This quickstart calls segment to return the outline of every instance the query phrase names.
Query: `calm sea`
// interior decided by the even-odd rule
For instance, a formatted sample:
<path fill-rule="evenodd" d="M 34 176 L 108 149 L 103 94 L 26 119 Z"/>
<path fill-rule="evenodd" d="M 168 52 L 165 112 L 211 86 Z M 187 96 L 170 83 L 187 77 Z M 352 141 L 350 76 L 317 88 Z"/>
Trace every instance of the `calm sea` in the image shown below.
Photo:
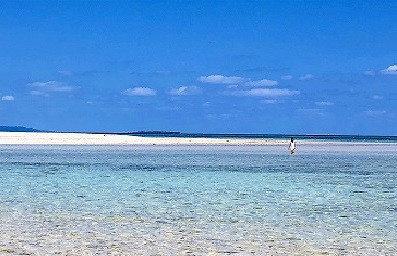
<path fill-rule="evenodd" d="M 289 155 L 287 146 L 192 146 L 188 147 L 172 146 L 111 147 L 105 146 L 0 146 L 0 255 L 250 255 L 397 255 L 397 144 L 387 144 L 359 145 L 346 143 L 346 145 L 302 145 L 295 155 Z"/>
<path fill-rule="evenodd" d="M 298 140 L 310 141 L 329 142 L 357 142 L 380 143 L 397 143 L 397 136 L 384 136 L 352 135 L 313 135 L 279 134 L 216 134 L 194 133 L 181 133 L 177 132 L 173 133 L 167 133 L 145 132 L 138 132 L 136 133 L 129 133 L 130 135 L 148 137 L 171 137 L 194 138 L 224 138 L 247 139 L 276 139 L 278 140 L 283 139 L 288 140 L 292 137 Z"/>

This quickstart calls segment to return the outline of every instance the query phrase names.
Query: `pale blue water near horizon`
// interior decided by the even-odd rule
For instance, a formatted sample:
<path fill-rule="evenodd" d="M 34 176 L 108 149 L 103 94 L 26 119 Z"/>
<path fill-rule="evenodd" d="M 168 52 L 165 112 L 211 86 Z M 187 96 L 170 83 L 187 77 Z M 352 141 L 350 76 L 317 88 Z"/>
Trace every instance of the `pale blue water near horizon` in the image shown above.
<path fill-rule="evenodd" d="M 368 143 L 397 143 L 397 136 L 389 135 L 388 136 L 382 135 L 349 135 L 327 134 L 319 134 L 315 135 L 305 134 L 234 134 L 226 133 L 222 134 L 194 133 L 168 132 L 158 132 L 154 131 L 152 132 L 146 132 L 124 133 L 129 135 L 147 137 L 170 137 L 193 138 L 220 138 L 227 139 L 225 138 L 233 139 L 231 138 L 240 139 L 253 139 L 282 140 L 288 140 L 292 137 L 300 141 L 325 142 L 350 142 L 357 143 L 361 142 Z"/>
<path fill-rule="evenodd" d="M 336 145 L 300 145 L 296 155 L 289 155 L 286 146 L 40 146 L 0 146 L 0 255 L 220 255 L 396 255 L 397 251 L 397 144 L 362 144 L 343 143 Z"/>

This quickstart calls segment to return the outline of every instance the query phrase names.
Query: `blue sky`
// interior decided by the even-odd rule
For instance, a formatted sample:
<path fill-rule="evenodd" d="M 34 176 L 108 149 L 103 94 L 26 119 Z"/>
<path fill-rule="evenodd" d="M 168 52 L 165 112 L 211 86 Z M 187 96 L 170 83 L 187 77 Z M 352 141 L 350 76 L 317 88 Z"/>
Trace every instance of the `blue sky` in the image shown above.
<path fill-rule="evenodd" d="M 0 125 L 22 125 L 44 130 L 113 132 L 118 131 L 159 130 L 190 132 L 225 133 L 373 134 L 380 135 L 397 135 L 397 1 L 75 1 L 0 1 Z"/>

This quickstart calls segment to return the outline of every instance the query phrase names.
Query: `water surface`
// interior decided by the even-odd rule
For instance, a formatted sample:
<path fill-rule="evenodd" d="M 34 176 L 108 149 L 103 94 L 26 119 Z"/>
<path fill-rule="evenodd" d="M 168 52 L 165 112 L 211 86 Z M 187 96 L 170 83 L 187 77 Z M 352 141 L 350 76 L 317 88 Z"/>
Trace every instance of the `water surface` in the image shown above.
<path fill-rule="evenodd" d="M 87 146 L 0 146 L 0 255 L 18 255 L 22 254 L 45 255 L 218 255 L 395 255 L 397 251 L 397 167 L 397 144 L 358 144 L 324 145 L 307 145 L 299 147 L 296 155 L 289 155 L 286 146 L 213 146 L 209 147 L 149 146 L 131 147 Z"/>

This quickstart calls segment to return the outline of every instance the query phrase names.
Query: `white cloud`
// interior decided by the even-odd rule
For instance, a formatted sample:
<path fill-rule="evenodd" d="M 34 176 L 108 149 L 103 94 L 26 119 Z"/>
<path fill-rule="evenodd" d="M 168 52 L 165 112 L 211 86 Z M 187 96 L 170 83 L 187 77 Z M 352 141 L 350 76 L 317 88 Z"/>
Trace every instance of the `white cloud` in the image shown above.
<path fill-rule="evenodd" d="M 249 86 L 274 86 L 278 84 L 278 82 L 274 80 L 263 79 L 261 80 L 253 81 L 249 81 L 245 83 L 244 84 L 244 85 Z"/>
<path fill-rule="evenodd" d="M 198 78 L 198 81 L 205 83 L 220 84 L 238 84 L 246 81 L 247 79 L 245 78 L 233 76 L 227 77 L 228 76 L 216 75 L 212 75 L 208 76 L 202 76 Z"/>
<path fill-rule="evenodd" d="M 374 95 L 372 98 L 375 100 L 383 100 L 383 96 L 378 95 Z"/>
<path fill-rule="evenodd" d="M 238 87 L 242 85 L 247 86 L 259 87 L 264 86 L 273 86 L 278 85 L 278 81 L 268 79 L 256 80 L 250 80 L 252 79 L 242 77 L 234 76 L 212 75 L 208 76 L 202 76 L 197 79 L 199 81 L 205 83 L 218 84 L 222 84 L 227 85 L 228 88 L 234 88 Z"/>
<path fill-rule="evenodd" d="M 284 75 L 286 76 L 282 76 L 281 79 L 285 80 L 289 80 L 293 79 L 293 76 L 291 75 Z"/>
<path fill-rule="evenodd" d="M 264 88 L 256 88 L 246 91 L 240 91 L 232 93 L 234 95 L 250 96 L 269 97 L 274 97 L 291 96 L 299 94 L 299 91 L 294 91 L 287 89 L 282 89 Z"/>
<path fill-rule="evenodd" d="M 28 86 L 32 88 L 31 95 L 48 95 L 48 93 L 63 93 L 72 92 L 75 88 L 75 87 L 67 85 L 63 83 L 56 81 L 49 81 L 47 82 L 37 82 L 29 83 Z"/>
<path fill-rule="evenodd" d="M 335 104 L 332 102 L 326 101 L 322 101 L 320 102 L 315 102 L 316 105 L 321 106 L 331 106 Z"/>
<path fill-rule="evenodd" d="M 376 73 L 372 70 L 368 70 L 364 72 L 364 75 L 370 76 L 374 76 L 375 74 Z"/>
<path fill-rule="evenodd" d="M 16 99 L 12 96 L 2 96 L 1 100 L 4 101 L 13 101 Z"/>
<path fill-rule="evenodd" d="M 156 90 L 152 89 L 153 88 L 143 87 L 133 87 L 135 88 L 130 88 L 126 89 L 124 93 L 127 95 L 134 96 L 155 96 L 157 94 Z"/>
<path fill-rule="evenodd" d="M 199 94 L 201 93 L 201 89 L 199 87 L 193 86 L 182 86 L 178 88 L 175 88 L 171 89 L 170 94 L 175 95 L 181 96 L 188 95 L 194 95 Z"/>
<path fill-rule="evenodd" d="M 363 113 L 369 116 L 375 117 L 377 116 L 381 116 L 387 113 L 386 112 L 385 110 L 366 110 L 368 111 L 364 111 Z"/>
<path fill-rule="evenodd" d="M 395 64 L 393 65 L 392 65 L 385 69 L 380 71 L 383 74 L 393 75 L 397 75 L 397 65 Z"/>
<path fill-rule="evenodd" d="M 301 80 L 309 80 L 315 77 L 311 74 L 306 74 L 302 76 L 298 79 Z"/>

